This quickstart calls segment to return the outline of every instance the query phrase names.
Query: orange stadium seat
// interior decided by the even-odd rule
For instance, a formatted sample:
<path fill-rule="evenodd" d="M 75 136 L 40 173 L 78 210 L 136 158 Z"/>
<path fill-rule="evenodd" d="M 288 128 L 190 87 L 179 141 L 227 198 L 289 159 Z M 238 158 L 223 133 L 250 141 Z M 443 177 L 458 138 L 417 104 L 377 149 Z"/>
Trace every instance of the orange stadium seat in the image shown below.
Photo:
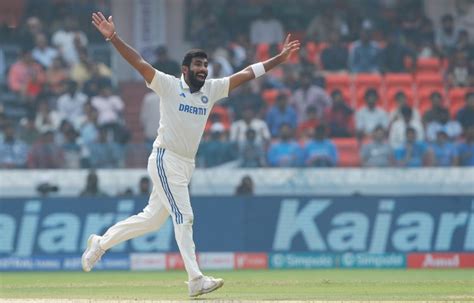
<path fill-rule="evenodd" d="M 269 45 L 265 43 L 261 43 L 257 45 L 256 50 L 256 54 L 255 54 L 257 62 L 258 61 L 264 61 L 270 58 L 269 51 Z"/>
<path fill-rule="evenodd" d="M 407 87 L 411 88 L 413 85 L 413 77 L 411 74 L 407 73 L 386 73 L 384 77 L 385 84 L 387 88 L 387 89 L 394 86 L 399 87 Z"/>
<path fill-rule="evenodd" d="M 332 91 L 337 88 L 342 90 L 346 89 L 350 91 L 351 87 L 351 78 L 349 74 L 328 74 L 325 76 L 326 86 L 326 90 L 328 91 Z"/>
<path fill-rule="evenodd" d="M 451 89 L 448 93 L 448 97 L 450 106 L 456 106 L 459 104 L 464 105 L 465 103 L 465 95 L 470 91 L 472 91 L 472 89 L 460 87 L 459 87 Z"/>
<path fill-rule="evenodd" d="M 441 71 L 442 69 L 442 63 L 440 59 L 432 57 L 433 58 L 419 58 L 417 61 L 417 71 L 420 73 L 436 73 Z"/>
<path fill-rule="evenodd" d="M 460 109 L 464 107 L 464 103 L 454 103 L 456 104 L 451 104 L 449 107 L 450 114 L 453 119 L 455 119 Z"/>
<path fill-rule="evenodd" d="M 417 73 L 415 80 L 418 89 L 421 89 L 425 87 L 438 87 L 442 90 L 444 86 L 443 81 L 443 77 L 441 74 L 437 73 Z"/>
<path fill-rule="evenodd" d="M 360 166 L 359 148 L 359 144 L 356 138 L 333 138 L 332 140 L 336 147 L 338 152 L 339 158 L 338 166 L 345 167 L 353 167 Z"/>
<path fill-rule="evenodd" d="M 379 87 L 382 85 L 382 81 L 383 79 L 381 75 L 373 73 L 369 73 L 371 74 L 357 74 L 355 77 L 355 84 L 357 89 L 361 87 Z"/>

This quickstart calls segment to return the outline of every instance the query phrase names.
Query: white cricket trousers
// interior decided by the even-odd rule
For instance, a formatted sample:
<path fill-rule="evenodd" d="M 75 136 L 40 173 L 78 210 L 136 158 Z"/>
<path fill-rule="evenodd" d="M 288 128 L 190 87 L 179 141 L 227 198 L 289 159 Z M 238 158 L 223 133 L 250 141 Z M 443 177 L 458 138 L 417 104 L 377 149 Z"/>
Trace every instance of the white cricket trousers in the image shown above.
<path fill-rule="evenodd" d="M 159 229 L 171 214 L 174 226 L 175 236 L 190 281 L 203 275 L 198 266 L 195 253 L 195 245 L 193 239 L 193 213 L 190 201 L 188 187 L 194 168 L 194 161 L 176 154 L 168 150 L 154 147 L 152 152 L 148 160 L 147 170 L 152 180 L 153 188 L 148 204 L 140 213 L 117 223 L 108 229 L 99 242 L 102 249 L 106 250 L 122 242 Z"/>

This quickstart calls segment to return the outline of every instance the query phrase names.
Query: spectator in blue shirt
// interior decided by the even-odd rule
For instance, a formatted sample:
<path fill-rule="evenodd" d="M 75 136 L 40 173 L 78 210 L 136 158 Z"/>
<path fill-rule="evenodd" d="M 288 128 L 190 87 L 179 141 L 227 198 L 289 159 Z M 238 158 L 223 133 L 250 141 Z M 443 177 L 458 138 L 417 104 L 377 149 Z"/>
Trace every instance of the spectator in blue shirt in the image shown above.
<path fill-rule="evenodd" d="M 267 156 L 269 165 L 275 167 L 292 167 L 299 166 L 301 163 L 302 149 L 293 137 L 293 129 L 289 124 L 283 123 L 280 128 L 280 139 L 270 145 Z"/>
<path fill-rule="evenodd" d="M 122 167 L 123 163 L 122 151 L 120 147 L 117 143 L 111 141 L 108 137 L 108 131 L 106 127 L 101 127 L 99 130 L 99 135 L 96 142 L 89 145 L 90 156 L 89 158 L 90 166 L 94 168 L 115 168 Z"/>
<path fill-rule="evenodd" d="M 223 124 L 219 122 L 214 122 L 210 128 L 210 136 L 208 140 L 203 140 L 200 145 L 197 155 L 198 161 L 198 165 L 202 167 L 214 167 L 225 163 L 234 160 L 236 155 L 236 150 L 233 144 L 227 140 L 225 132 L 225 128 Z"/>
<path fill-rule="evenodd" d="M 454 143 L 450 142 L 448 135 L 445 131 L 441 130 L 437 132 L 436 141 L 432 143 L 431 148 L 433 152 L 434 160 L 434 166 L 454 166 L 457 162 L 457 154 L 458 150 Z"/>
<path fill-rule="evenodd" d="M 266 121 L 271 133 L 272 137 L 278 137 L 280 128 L 283 124 L 287 124 L 293 129 L 295 129 L 297 125 L 297 116 L 296 112 L 288 103 L 288 99 L 287 95 L 282 93 L 278 96 L 276 100 L 276 104 L 271 107 L 268 111 L 266 117 Z"/>
<path fill-rule="evenodd" d="M 474 126 L 474 91 L 470 91 L 466 93 L 465 98 L 465 106 L 458 111 L 456 118 L 461 124 L 464 130 L 468 129 L 469 127 Z"/>
<path fill-rule="evenodd" d="M 459 165 L 463 166 L 474 166 L 474 126 L 470 126 L 466 131 L 465 136 L 465 141 L 458 146 Z"/>
<path fill-rule="evenodd" d="M 246 140 L 242 144 L 238 146 L 239 148 L 239 161 L 241 167 L 260 167 L 265 166 L 265 154 L 264 149 L 263 142 L 256 142 L 256 132 L 253 128 L 248 128 L 246 132 Z"/>
<path fill-rule="evenodd" d="M 6 124 L 4 127 L 4 138 L 2 142 L 0 142 L 0 169 L 3 168 L 11 169 L 16 168 L 25 168 L 27 163 L 28 147 L 22 140 L 15 138 L 15 130 L 12 124 Z"/>
<path fill-rule="evenodd" d="M 349 63 L 350 71 L 354 73 L 371 73 L 380 71 L 379 60 L 380 53 L 380 49 L 377 44 L 377 43 L 371 40 L 371 30 L 365 27 L 360 34 L 360 40 L 354 42 L 350 50 L 349 57 Z"/>
<path fill-rule="evenodd" d="M 333 142 L 327 138 L 327 131 L 325 125 L 321 124 L 322 125 L 317 126 L 315 130 L 314 139 L 309 142 L 304 148 L 304 163 L 306 166 L 319 167 L 329 167 L 336 166 L 338 159 L 338 155 L 336 147 Z"/>
<path fill-rule="evenodd" d="M 413 127 L 408 127 L 406 131 L 406 141 L 404 145 L 400 147 L 395 149 L 394 153 L 394 157 L 398 166 L 403 167 L 421 167 L 429 163 L 429 151 L 427 145 L 422 141 L 417 141 L 416 135 L 416 131 Z"/>

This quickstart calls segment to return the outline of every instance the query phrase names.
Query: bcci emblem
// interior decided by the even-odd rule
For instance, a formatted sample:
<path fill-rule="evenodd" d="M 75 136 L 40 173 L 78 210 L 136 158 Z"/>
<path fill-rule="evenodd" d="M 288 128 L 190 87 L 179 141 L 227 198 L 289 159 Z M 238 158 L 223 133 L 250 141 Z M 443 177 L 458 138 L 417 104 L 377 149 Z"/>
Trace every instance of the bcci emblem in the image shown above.
<path fill-rule="evenodd" d="M 202 95 L 201 100 L 204 104 L 208 103 L 208 97 L 204 96 L 203 97 Z"/>

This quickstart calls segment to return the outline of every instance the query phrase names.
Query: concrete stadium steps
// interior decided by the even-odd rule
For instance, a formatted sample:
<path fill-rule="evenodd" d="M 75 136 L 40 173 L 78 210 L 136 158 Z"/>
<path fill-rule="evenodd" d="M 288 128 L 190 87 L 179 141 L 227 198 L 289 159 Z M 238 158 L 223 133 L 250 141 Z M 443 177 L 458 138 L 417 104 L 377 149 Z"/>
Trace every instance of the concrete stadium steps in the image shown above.
<path fill-rule="evenodd" d="M 131 141 L 135 143 L 139 143 L 144 141 L 144 136 L 139 117 L 143 99 L 144 95 L 148 92 L 148 90 L 143 82 L 123 82 L 119 84 L 119 92 L 125 104 L 124 117 L 127 126 L 131 132 L 132 136 Z"/>

